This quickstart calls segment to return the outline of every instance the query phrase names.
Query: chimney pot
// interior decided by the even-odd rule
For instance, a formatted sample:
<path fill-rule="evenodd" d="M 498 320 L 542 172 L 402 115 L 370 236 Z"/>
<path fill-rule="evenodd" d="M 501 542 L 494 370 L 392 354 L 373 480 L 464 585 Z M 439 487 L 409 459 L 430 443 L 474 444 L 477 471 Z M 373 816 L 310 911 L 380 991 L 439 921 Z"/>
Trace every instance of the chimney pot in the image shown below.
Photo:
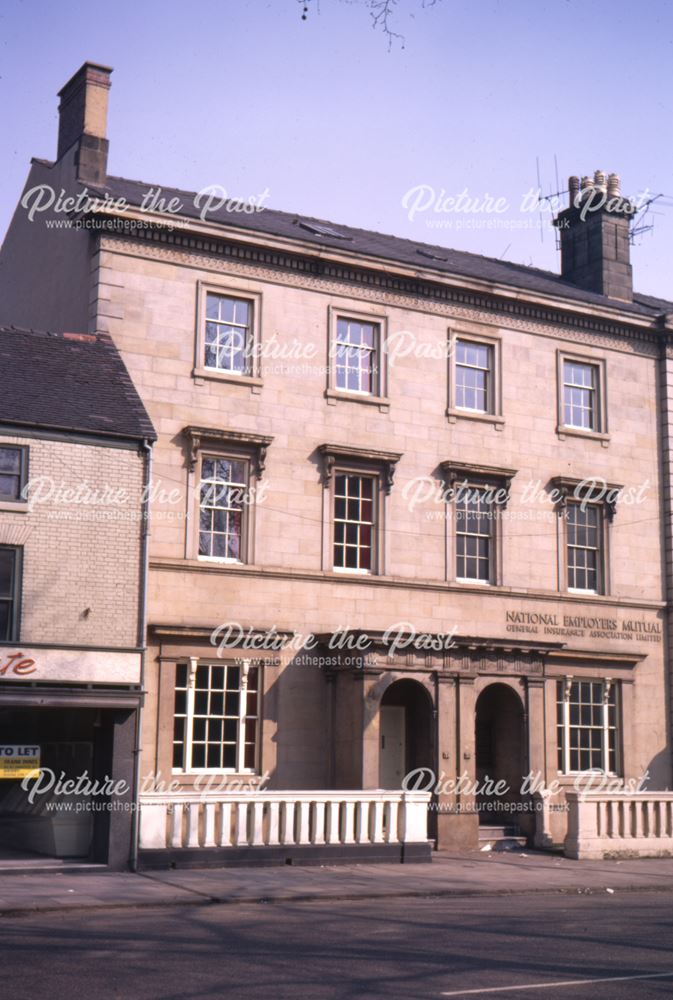
<path fill-rule="evenodd" d="M 620 188 L 620 178 L 618 174 L 613 173 L 608 176 L 607 183 L 608 197 L 619 197 L 621 193 Z"/>
<path fill-rule="evenodd" d="M 568 183 L 569 193 L 569 202 L 571 206 L 575 205 L 580 189 L 580 181 L 578 176 L 573 175 L 569 177 Z"/>
<path fill-rule="evenodd" d="M 606 173 L 600 170 L 596 170 L 594 176 L 594 186 L 601 189 L 606 190 Z"/>

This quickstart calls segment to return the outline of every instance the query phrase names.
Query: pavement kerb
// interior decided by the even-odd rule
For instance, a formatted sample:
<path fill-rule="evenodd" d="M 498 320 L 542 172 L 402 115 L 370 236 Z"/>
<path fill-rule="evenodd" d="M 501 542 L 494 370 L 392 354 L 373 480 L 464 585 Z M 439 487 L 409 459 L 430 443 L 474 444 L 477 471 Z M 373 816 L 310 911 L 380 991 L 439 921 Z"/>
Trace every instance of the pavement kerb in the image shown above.
<path fill-rule="evenodd" d="M 0 917 L 19 917 L 60 912 L 73 913 L 87 911 L 159 909 L 184 906 L 202 906 L 269 905 L 285 903 L 336 902 L 350 902 L 362 900 L 391 899 L 411 899 L 468 898 L 537 895 L 564 895 L 568 896 L 605 894 L 609 887 L 557 887 L 490 889 L 482 890 L 448 889 L 434 891 L 418 890 L 382 892 L 328 893 L 282 894 L 259 896 L 207 896 L 181 887 L 181 892 L 195 894 L 196 898 L 176 898 L 143 902 L 120 902 L 61 905 L 52 904 L 0 907 Z M 614 896 L 623 893 L 656 893 L 673 891 L 673 883 L 658 885 L 626 885 L 613 890 Z"/>

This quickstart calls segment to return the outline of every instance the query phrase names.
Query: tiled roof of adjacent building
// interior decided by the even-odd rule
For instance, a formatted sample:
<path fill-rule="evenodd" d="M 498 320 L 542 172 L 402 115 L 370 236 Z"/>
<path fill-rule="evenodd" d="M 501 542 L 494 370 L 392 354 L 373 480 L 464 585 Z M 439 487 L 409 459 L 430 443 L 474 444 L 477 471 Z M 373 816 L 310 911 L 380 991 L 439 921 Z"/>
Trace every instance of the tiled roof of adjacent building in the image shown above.
<path fill-rule="evenodd" d="M 0 424 L 48 429 L 128 439 L 156 439 L 154 428 L 117 349 L 109 336 L 71 333 L 56 334 L 0 326 L 0 370 L 2 374 L 2 389 L 0 393 Z"/>
<path fill-rule="evenodd" d="M 461 277 L 590 305 L 616 308 L 642 316 L 650 316 L 673 311 L 673 302 L 635 293 L 632 303 L 619 301 L 574 286 L 558 274 L 533 267 L 366 230 L 296 214 L 269 209 L 253 213 L 237 212 L 226 205 L 206 216 L 209 222 L 316 245 L 316 250 L 327 248 L 413 267 L 446 276 Z M 167 202 L 173 198 L 179 199 L 182 206 L 178 216 L 199 219 L 200 210 L 195 201 L 197 193 L 108 175 L 106 186 L 98 190 L 88 186 L 92 194 L 107 194 L 115 200 L 124 198 L 129 205 L 139 207 L 151 188 L 160 191 L 160 197 Z"/>

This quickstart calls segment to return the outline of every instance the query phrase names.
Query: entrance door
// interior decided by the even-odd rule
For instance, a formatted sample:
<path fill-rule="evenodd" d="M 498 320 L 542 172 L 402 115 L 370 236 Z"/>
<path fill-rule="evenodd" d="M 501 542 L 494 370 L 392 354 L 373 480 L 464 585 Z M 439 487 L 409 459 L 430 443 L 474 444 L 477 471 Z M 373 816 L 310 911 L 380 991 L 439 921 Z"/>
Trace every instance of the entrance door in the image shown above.
<path fill-rule="evenodd" d="M 510 687 L 501 683 L 493 683 L 486 687 L 477 699 L 475 725 L 476 759 L 476 778 L 482 790 L 487 779 L 492 783 L 503 782 L 507 789 L 503 794 L 479 794 L 477 798 L 480 823 L 489 824 L 507 825 L 517 813 L 512 806 L 520 802 L 524 763 L 524 727 L 522 701 Z"/>
<path fill-rule="evenodd" d="M 380 738 L 379 781 L 380 787 L 384 789 L 400 789 L 405 773 L 406 743 L 405 739 L 406 717 L 406 710 L 403 706 L 389 705 L 382 705 L 380 711 Z"/>

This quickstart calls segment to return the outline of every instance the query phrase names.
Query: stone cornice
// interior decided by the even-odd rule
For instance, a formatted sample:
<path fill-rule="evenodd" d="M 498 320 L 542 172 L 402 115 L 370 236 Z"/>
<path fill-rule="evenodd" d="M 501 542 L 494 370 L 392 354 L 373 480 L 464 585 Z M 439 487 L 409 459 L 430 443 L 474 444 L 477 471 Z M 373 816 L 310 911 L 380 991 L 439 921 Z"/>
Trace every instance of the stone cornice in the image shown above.
<path fill-rule="evenodd" d="M 646 658 L 647 654 L 643 653 L 627 653 L 569 649 L 565 648 L 550 653 L 548 662 L 555 664 L 576 664 L 585 661 L 592 665 L 611 664 L 617 667 L 633 668 L 639 663 Z"/>
<path fill-rule="evenodd" d="M 638 314 L 626 314 L 617 306 L 599 306 L 569 299 L 555 298 L 521 288 L 495 285 L 484 280 L 451 274 L 441 275 L 397 262 L 348 256 L 323 248 L 295 246 L 262 233 L 230 234 L 179 229 L 171 230 L 167 221 L 156 220 L 156 225 L 147 228 L 147 218 L 139 216 L 137 229 L 127 226 L 117 234 L 112 226 L 101 234 L 104 238 L 148 245 L 156 245 L 202 256 L 243 262 L 247 264 L 371 289 L 377 289 L 427 300 L 466 305 L 473 308 L 541 322 L 559 323 L 588 332 L 652 341 L 656 337 L 657 317 Z"/>
<path fill-rule="evenodd" d="M 644 327 L 635 330 L 624 327 L 610 331 L 589 331 L 586 324 L 568 325 L 561 316 L 545 320 L 499 313 L 494 309 L 479 309 L 468 304 L 421 298 L 408 294 L 363 286 L 358 289 L 357 300 L 373 303 L 380 309 L 401 308 L 439 317 L 451 328 L 475 323 L 497 329 L 502 327 L 573 344 L 589 345 L 635 355 L 656 358 L 660 356 L 660 340 Z M 353 287 L 347 283 L 253 264 L 245 261 L 216 257 L 169 247 L 155 246 L 119 236 L 113 238 L 103 235 L 98 238 L 100 251 L 161 263 L 166 263 L 216 275 L 232 276 L 350 298 L 354 296 Z M 106 283 L 102 279 L 101 286 L 104 290 Z"/>
<path fill-rule="evenodd" d="M 182 625 L 151 623 L 148 626 L 148 633 L 157 638 L 165 640 L 183 639 L 207 641 L 216 648 L 218 642 L 212 643 L 211 638 L 218 626 L 196 625 Z M 231 643 L 231 648 L 238 648 L 257 638 L 262 639 L 269 636 L 270 630 L 259 627 L 245 627 L 239 642 Z M 277 637 L 280 648 L 292 638 L 295 633 L 289 630 L 279 630 L 273 629 L 273 636 Z M 254 653 L 259 654 L 260 650 L 255 648 Z"/>

